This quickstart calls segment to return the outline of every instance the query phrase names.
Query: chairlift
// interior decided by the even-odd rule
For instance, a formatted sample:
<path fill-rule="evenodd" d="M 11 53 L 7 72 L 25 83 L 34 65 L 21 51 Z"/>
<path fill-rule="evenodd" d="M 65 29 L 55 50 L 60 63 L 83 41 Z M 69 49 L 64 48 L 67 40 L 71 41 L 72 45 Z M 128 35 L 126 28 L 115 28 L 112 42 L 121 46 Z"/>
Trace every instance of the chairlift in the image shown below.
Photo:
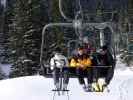
<path fill-rule="evenodd" d="M 98 38 L 94 37 L 88 37 L 95 46 L 97 42 L 98 44 L 99 42 L 99 47 L 96 47 L 96 49 L 97 49 L 104 45 L 108 42 L 110 42 L 109 49 L 113 57 L 114 61 L 113 60 L 114 64 L 112 65 L 111 65 L 111 72 L 113 75 L 115 65 L 115 61 L 116 57 L 115 52 L 115 47 L 114 38 L 115 36 L 113 26 L 113 22 L 109 21 L 111 20 L 104 22 L 85 22 L 84 23 L 83 18 L 74 17 L 76 18 L 72 19 L 71 19 L 66 16 L 62 10 L 62 3 L 61 5 L 62 0 L 59 0 L 59 4 L 61 15 L 67 20 L 66 23 L 50 23 L 46 25 L 43 27 L 42 36 L 41 52 L 40 57 L 40 62 L 41 68 L 43 71 L 43 75 L 48 78 L 52 78 L 52 70 L 50 68 L 50 63 L 49 63 L 52 53 L 56 47 L 61 47 L 63 45 L 66 50 L 64 53 L 68 58 L 71 56 L 72 56 L 72 52 L 80 45 L 83 43 L 83 30 L 85 30 L 89 28 L 89 27 L 99 30 L 99 33 L 94 33 L 98 35 Z M 56 37 L 57 35 L 58 37 L 57 33 L 49 33 L 48 34 L 47 29 L 53 28 L 56 27 L 64 27 L 69 28 L 75 30 L 75 33 L 72 33 L 76 36 L 75 39 L 68 39 L 66 42 L 62 41 L 60 45 L 58 42 L 58 40 L 54 40 Z M 69 67 L 68 68 L 70 72 L 69 73 L 70 78 L 77 78 L 76 74 L 75 73 L 75 68 Z M 108 34 L 104 32 L 104 29 L 108 28 L 109 28 L 111 32 L 111 35 L 108 37 L 110 41 L 107 40 L 105 34 Z M 64 37 L 64 35 L 61 37 L 59 38 L 65 39 L 68 37 Z M 78 16 L 78 14 L 82 14 L 78 11 L 76 16 Z M 104 67 L 110 67 L 110 66 L 101 66 Z M 50 39 L 54 39 L 52 40 L 54 41 L 50 41 Z M 111 80 L 113 76 L 112 74 L 112 77 L 109 79 Z M 113 13 L 115 12 L 108 12 L 114 14 Z M 100 67 L 98 66 L 93 66 L 96 67 Z M 101 13 L 105 14 L 104 13 L 104 12 Z M 87 77 L 86 74 L 85 77 Z M 67 34 L 69 34 L 68 32 Z"/>

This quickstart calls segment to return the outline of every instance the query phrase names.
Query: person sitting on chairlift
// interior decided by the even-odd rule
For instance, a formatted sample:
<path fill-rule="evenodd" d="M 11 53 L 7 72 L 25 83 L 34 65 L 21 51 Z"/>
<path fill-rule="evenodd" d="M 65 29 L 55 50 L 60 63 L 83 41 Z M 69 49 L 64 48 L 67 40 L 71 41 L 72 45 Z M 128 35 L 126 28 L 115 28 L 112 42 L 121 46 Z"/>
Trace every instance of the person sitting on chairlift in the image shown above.
<path fill-rule="evenodd" d="M 90 67 L 92 63 L 90 58 L 89 57 L 89 56 L 84 53 L 84 49 L 85 48 L 81 47 L 77 49 L 77 55 L 75 55 L 75 57 L 71 59 L 70 64 L 70 66 L 75 67 L 76 67 L 76 72 L 78 76 L 79 82 L 82 86 L 85 91 L 88 92 L 86 91 L 91 91 L 91 83 L 92 79 L 91 68 L 86 68 L 89 67 Z M 87 75 L 88 87 L 85 83 L 84 76 L 84 72 L 87 71 Z"/>
<path fill-rule="evenodd" d="M 53 70 L 53 74 L 54 84 L 55 85 L 57 90 L 59 90 L 60 89 L 59 82 L 60 73 L 63 73 L 64 77 L 63 84 L 63 90 L 67 89 L 68 81 L 69 83 L 68 70 L 67 69 L 63 69 L 63 68 L 68 67 L 68 62 L 67 58 L 63 55 L 62 56 L 61 50 L 57 49 L 59 50 L 54 53 L 54 57 L 51 58 L 50 62 L 51 70 Z"/>
<path fill-rule="evenodd" d="M 111 54 L 108 49 L 108 46 L 104 45 L 105 46 L 102 46 L 100 51 L 99 54 L 98 61 L 99 59 L 99 67 L 95 68 L 97 69 L 97 83 L 95 83 L 95 86 L 93 83 L 93 87 L 95 87 L 95 91 L 103 91 L 104 87 L 108 84 L 109 84 L 110 81 L 112 77 L 111 75 L 113 75 L 112 72 L 112 67 L 109 67 L 112 65 L 113 59 L 113 58 Z M 98 85 L 99 88 L 97 88 Z"/>
<path fill-rule="evenodd" d="M 112 76 L 112 72 L 110 71 L 113 67 L 113 62 L 114 61 L 112 55 L 109 50 L 108 46 L 106 45 L 105 44 L 102 48 L 101 52 L 100 53 L 100 58 L 101 62 L 100 60 L 101 65 L 106 66 L 112 66 L 112 67 L 104 67 L 101 69 L 101 73 L 104 77 L 105 75 L 106 84 L 109 84 L 110 78 L 111 76 L 112 78 L 111 74 Z"/>

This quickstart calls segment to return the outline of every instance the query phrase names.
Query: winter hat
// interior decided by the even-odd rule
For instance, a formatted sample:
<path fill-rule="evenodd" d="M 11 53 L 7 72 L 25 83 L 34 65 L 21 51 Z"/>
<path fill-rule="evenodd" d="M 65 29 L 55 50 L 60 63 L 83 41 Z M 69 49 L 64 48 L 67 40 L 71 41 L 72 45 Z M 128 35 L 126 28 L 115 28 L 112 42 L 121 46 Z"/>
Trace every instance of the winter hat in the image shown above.
<path fill-rule="evenodd" d="M 105 45 L 100 48 L 103 50 L 107 50 L 108 49 L 107 45 Z"/>

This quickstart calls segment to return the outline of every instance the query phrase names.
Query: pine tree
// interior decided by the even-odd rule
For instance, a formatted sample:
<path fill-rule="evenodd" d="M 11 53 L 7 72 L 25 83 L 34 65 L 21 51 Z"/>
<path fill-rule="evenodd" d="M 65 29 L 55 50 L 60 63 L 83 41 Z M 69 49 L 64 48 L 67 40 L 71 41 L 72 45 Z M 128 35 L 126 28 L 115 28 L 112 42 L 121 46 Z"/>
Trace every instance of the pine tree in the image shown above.
<path fill-rule="evenodd" d="M 2 63 L 10 63 L 9 57 L 10 59 L 9 55 L 10 57 L 10 51 L 9 42 L 10 44 L 9 39 L 9 27 L 11 23 L 11 16 L 12 16 L 11 12 L 12 8 L 10 2 L 13 2 L 13 0 L 12 1 L 10 0 L 5 1 L 9 3 L 5 3 L 7 4 L 2 7 L 4 7 L 3 10 L 3 20 L 2 18 L 3 22 L 3 23 L 2 27 L 3 25 L 2 33 L 2 37 L 1 35 L 2 39 L 1 38 L 2 43 L 1 41 L 2 45 L 1 47 L 3 48 L 3 52 L 1 56 L 2 58 L 1 64 Z"/>
<path fill-rule="evenodd" d="M 2 25 L 3 21 L 3 13 L 4 7 L 1 3 L 0 1 L 0 24 L 1 22 L 0 27 L 0 32 L 1 34 L 3 27 L 3 23 Z"/>
<path fill-rule="evenodd" d="M 132 0 L 128 0 L 128 6 L 126 20 L 125 19 L 126 25 L 125 23 L 126 26 L 125 27 L 127 31 L 127 34 L 129 31 L 129 34 L 127 35 L 126 33 L 126 38 L 127 36 L 126 40 L 127 38 L 126 42 L 128 39 L 128 42 L 125 46 L 124 50 L 125 50 L 122 54 L 121 58 L 123 58 L 123 62 L 127 64 L 129 66 L 133 66 L 133 52 L 132 50 L 132 54 L 130 50 L 127 49 L 129 49 L 129 45 L 132 45 L 133 47 L 132 37 L 128 37 L 132 35 L 129 35 L 131 33 L 133 33 L 133 16 L 132 18 L 133 14 L 133 1 Z"/>
<path fill-rule="evenodd" d="M 0 63 L 3 59 L 3 55 L 4 51 L 3 44 L 4 41 L 3 36 L 4 35 L 3 32 L 3 26 L 4 20 L 3 22 L 4 18 L 4 7 L 1 3 L 0 1 Z"/>
<path fill-rule="evenodd" d="M 13 22 L 14 26 L 14 32 L 11 33 L 11 35 L 10 40 L 12 44 L 11 45 L 13 49 L 12 52 L 13 64 L 12 71 L 10 75 L 10 77 L 22 76 L 27 75 L 32 75 L 36 73 L 39 68 L 40 47 L 41 41 L 41 37 L 42 27 L 47 23 L 49 19 L 47 15 L 48 15 L 47 11 L 48 7 L 46 4 L 48 4 L 48 1 L 46 0 L 16 0 L 14 6 L 14 18 Z"/>

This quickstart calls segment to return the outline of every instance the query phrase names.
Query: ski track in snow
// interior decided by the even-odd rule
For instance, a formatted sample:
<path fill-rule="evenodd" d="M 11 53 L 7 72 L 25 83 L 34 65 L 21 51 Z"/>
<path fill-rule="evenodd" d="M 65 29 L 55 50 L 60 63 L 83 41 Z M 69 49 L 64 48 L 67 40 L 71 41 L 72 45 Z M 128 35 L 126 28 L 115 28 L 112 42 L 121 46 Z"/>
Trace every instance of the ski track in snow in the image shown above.
<path fill-rule="evenodd" d="M 130 97 L 132 94 L 131 95 L 133 87 L 132 86 L 133 82 L 133 78 L 130 78 L 121 83 L 120 87 L 119 85 L 120 95 L 119 100 L 132 100 L 133 98 L 133 97 Z M 129 88 L 130 88 L 130 89 L 129 90 Z"/>

